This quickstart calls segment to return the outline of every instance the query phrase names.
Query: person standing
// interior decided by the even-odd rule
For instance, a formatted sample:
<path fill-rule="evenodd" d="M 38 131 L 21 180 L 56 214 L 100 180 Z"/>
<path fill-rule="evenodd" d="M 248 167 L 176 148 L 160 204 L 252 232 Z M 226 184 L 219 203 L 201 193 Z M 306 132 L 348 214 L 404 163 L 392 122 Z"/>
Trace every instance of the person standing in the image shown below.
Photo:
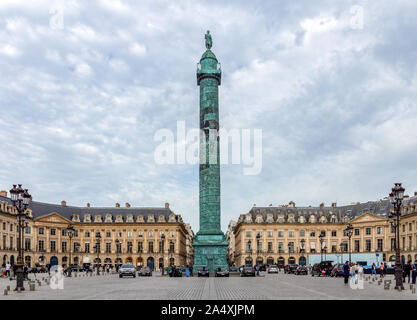
<path fill-rule="evenodd" d="M 11 266 L 10 262 L 7 262 L 5 266 L 6 273 L 6 277 L 10 277 L 10 272 Z"/>
<path fill-rule="evenodd" d="M 190 270 L 188 264 L 186 267 L 186 277 L 190 277 Z"/>
<path fill-rule="evenodd" d="M 356 263 L 352 263 L 351 272 L 351 281 L 354 285 L 356 282 L 356 276 L 358 272 L 358 270 L 355 264 Z"/>
<path fill-rule="evenodd" d="M 349 280 L 350 269 L 348 261 L 346 261 L 343 267 L 344 277 L 344 284 L 347 285 Z"/>
<path fill-rule="evenodd" d="M 383 278 L 385 273 L 384 268 L 385 270 L 385 267 L 382 261 L 380 264 L 379 270 L 380 272 L 380 278 Z"/>
<path fill-rule="evenodd" d="M 408 283 L 410 283 L 411 271 L 412 267 L 411 269 L 411 261 L 407 261 L 409 262 L 404 266 L 404 277 L 403 282 L 405 282 L 405 278 L 407 277 L 408 279 Z"/>
<path fill-rule="evenodd" d="M 412 284 L 414 284 L 415 286 L 416 282 L 417 274 L 417 269 L 415 264 L 412 264 L 411 269 L 413 270 L 411 271 L 412 277 Z"/>
<path fill-rule="evenodd" d="M 373 263 L 371 269 L 371 274 L 373 280 L 376 276 L 376 267 L 375 263 Z"/>

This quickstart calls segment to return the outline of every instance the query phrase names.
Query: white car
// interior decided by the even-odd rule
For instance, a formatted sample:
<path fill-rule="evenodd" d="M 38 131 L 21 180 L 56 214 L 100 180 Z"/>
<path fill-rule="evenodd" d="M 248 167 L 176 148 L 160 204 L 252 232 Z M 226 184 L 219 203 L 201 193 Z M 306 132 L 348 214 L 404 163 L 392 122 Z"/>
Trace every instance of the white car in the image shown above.
<path fill-rule="evenodd" d="M 133 264 L 129 264 L 123 264 L 119 269 L 119 278 L 121 278 L 124 276 L 132 276 L 134 279 L 136 276 L 136 269 Z"/>

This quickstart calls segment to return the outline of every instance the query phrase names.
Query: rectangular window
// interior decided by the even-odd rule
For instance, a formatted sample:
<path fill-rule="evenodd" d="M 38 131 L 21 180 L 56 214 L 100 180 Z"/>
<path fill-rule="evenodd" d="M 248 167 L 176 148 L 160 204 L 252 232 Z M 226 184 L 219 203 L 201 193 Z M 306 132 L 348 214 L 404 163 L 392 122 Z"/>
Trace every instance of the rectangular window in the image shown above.
<path fill-rule="evenodd" d="M 355 236 L 359 236 L 360 234 L 360 230 L 358 229 L 354 229 L 354 234 Z"/>
<path fill-rule="evenodd" d="M 86 253 L 90 253 L 90 243 L 85 243 L 85 251 Z"/>
<path fill-rule="evenodd" d="M 132 236 L 132 231 L 127 231 L 127 237 L 131 238 Z"/>
<path fill-rule="evenodd" d="M 371 235 L 371 228 L 366 228 L 366 235 Z"/>
<path fill-rule="evenodd" d="M 395 233 L 395 227 L 393 226 L 391 226 L 391 233 Z"/>
<path fill-rule="evenodd" d="M 13 232 L 13 224 L 10 224 L 10 232 Z"/>
<path fill-rule="evenodd" d="M 284 252 L 283 243 L 284 242 L 279 242 L 278 245 L 278 251 L 279 253 L 283 253 Z"/>
<path fill-rule="evenodd" d="M 278 232 L 278 237 L 284 237 L 284 231 L 280 230 Z"/>
<path fill-rule="evenodd" d="M 392 238 L 391 241 L 391 251 L 394 251 L 396 248 L 396 243 L 395 238 Z"/>
<path fill-rule="evenodd" d="M 402 227 L 402 232 L 405 232 L 405 224 L 403 224 Z"/>
<path fill-rule="evenodd" d="M 269 238 L 270 236 L 270 238 L 273 237 L 273 231 L 272 230 L 268 230 L 267 234 Z"/>
<path fill-rule="evenodd" d="M 28 234 L 32 233 L 31 232 L 31 227 L 29 226 L 28 225 L 25 229 L 25 233 Z"/>
<path fill-rule="evenodd" d="M 7 244 L 6 246 L 7 239 L 6 235 L 3 235 L 3 249 L 6 250 L 7 248 Z"/>
<path fill-rule="evenodd" d="M 128 253 L 132 253 L 133 247 L 133 246 L 132 242 L 128 241 L 130 242 L 127 242 L 127 251 Z"/>
<path fill-rule="evenodd" d="M 62 229 L 61 233 L 63 235 L 61 236 L 66 236 L 67 234 L 67 230 L 66 229 Z"/>
<path fill-rule="evenodd" d="M 355 240 L 354 247 L 355 252 L 360 252 L 360 240 Z"/>
<path fill-rule="evenodd" d="M 148 234 L 148 238 L 153 238 L 153 231 L 149 231 Z"/>
<path fill-rule="evenodd" d="M 30 251 L 31 249 L 31 239 L 29 238 L 25 238 L 25 247 L 24 245 L 25 251 Z"/>
<path fill-rule="evenodd" d="M 412 223 L 409 223 L 409 231 L 412 231 Z"/>
<path fill-rule="evenodd" d="M 251 237 L 251 231 L 246 231 L 246 237 Z"/>
<path fill-rule="evenodd" d="M 143 236 L 143 232 L 142 231 L 138 231 L 138 237 L 142 238 Z"/>
<path fill-rule="evenodd" d="M 268 253 L 272 253 L 273 251 L 273 243 L 272 242 L 268 242 Z"/>
<path fill-rule="evenodd" d="M 412 236 L 409 236 L 409 248 L 407 249 L 412 250 Z"/>
<path fill-rule="evenodd" d="M 52 240 L 51 242 L 50 240 L 50 251 L 52 252 L 56 252 L 56 241 Z"/>
<path fill-rule="evenodd" d="M 111 253 L 111 243 L 107 242 L 106 245 L 106 253 Z"/>
<path fill-rule="evenodd" d="M 290 242 L 288 243 L 289 253 L 294 253 L 294 242 Z"/>
<path fill-rule="evenodd" d="M 294 231 L 289 231 L 289 237 L 292 238 L 294 237 Z"/>
<path fill-rule="evenodd" d="M 44 250 L 44 240 L 39 240 L 38 243 L 38 251 L 43 252 Z"/>
<path fill-rule="evenodd" d="M 42 235 L 44 234 L 44 228 L 42 227 L 40 228 L 39 229 L 39 234 Z"/>
<path fill-rule="evenodd" d="M 310 233 L 310 237 L 315 237 L 315 231 L 311 231 Z"/>
<path fill-rule="evenodd" d="M 365 243 L 366 245 L 366 251 L 369 252 L 371 251 L 371 240 L 367 239 Z"/>
<path fill-rule="evenodd" d="M 86 231 L 85 233 L 85 237 L 88 238 L 90 237 L 90 232 Z"/>
<path fill-rule="evenodd" d="M 337 235 L 337 231 L 333 230 L 332 233 L 332 237 L 336 237 Z"/>
<path fill-rule="evenodd" d="M 10 236 L 10 240 L 9 238 L 10 242 L 10 250 L 11 250 L 15 249 L 13 247 L 14 243 L 14 239 L 13 236 Z"/>
<path fill-rule="evenodd" d="M 5 232 L 6 228 L 6 224 L 7 223 L 3 222 L 3 229 Z"/>
<path fill-rule="evenodd" d="M 110 231 L 106 231 L 106 236 L 107 238 L 111 237 L 111 232 Z"/>
<path fill-rule="evenodd" d="M 377 227 L 377 234 L 380 234 L 378 235 L 382 234 L 382 227 Z"/>
<path fill-rule="evenodd" d="M 383 250 L 383 239 L 378 239 L 377 242 L 377 250 L 382 252 Z"/>
<path fill-rule="evenodd" d="M 51 235 L 55 236 L 56 234 L 56 229 L 51 229 L 50 231 L 50 235 Z"/>
<path fill-rule="evenodd" d="M 149 253 L 153 253 L 154 251 L 153 243 L 151 240 L 148 244 L 148 251 Z"/>
<path fill-rule="evenodd" d="M 67 250 L 67 243 L 68 242 L 64 241 L 62 243 L 62 252 L 66 252 Z"/>
<path fill-rule="evenodd" d="M 300 237 L 304 237 L 305 235 L 305 230 L 300 230 Z"/>
<path fill-rule="evenodd" d="M 143 251 L 143 242 L 138 242 L 138 253 L 142 253 Z"/>

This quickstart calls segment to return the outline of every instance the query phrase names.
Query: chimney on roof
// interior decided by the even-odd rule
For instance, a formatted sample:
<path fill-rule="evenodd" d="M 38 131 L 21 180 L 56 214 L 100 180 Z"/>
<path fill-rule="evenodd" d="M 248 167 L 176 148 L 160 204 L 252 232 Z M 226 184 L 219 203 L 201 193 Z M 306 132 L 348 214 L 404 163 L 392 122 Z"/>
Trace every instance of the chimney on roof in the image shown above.
<path fill-rule="evenodd" d="M 87 207 L 90 208 L 90 203 L 87 203 Z"/>
<path fill-rule="evenodd" d="M 269 207 L 273 207 L 273 205 L 271 204 L 269 204 Z"/>
<path fill-rule="evenodd" d="M 132 206 L 127 202 L 126 201 L 125 206 L 126 208 L 130 208 Z"/>
<path fill-rule="evenodd" d="M 291 201 L 289 203 L 289 207 L 295 207 L 295 202 Z"/>
<path fill-rule="evenodd" d="M 417 190 L 415 193 L 414 191 L 414 196 L 417 196 Z"/>
<path fill-rule="evenodd" d="M 7 197 L 7 191 L 3 190 L 1 191 L 0 192 L 0 196 Z"/>
<path fill-rule="evenodd" d="M 169 203 L 167 201 L 165 204 L 165 208 L 168 209 L 169 209 Z"/>
<path fill-rule="evenodd" d="M 253 207 L 256 207 L 256 204 L 253 204 Z"/>
<path fill-rule="evenodd" d="M 324 207 L 324 203 L 321 203 L 320 206 L 320 208 L 323 208 Z"/>
<path fill-rule="evenodd" d="M 120 203 L 116 203 L 115 206 L 116 208 L 120 208 Z"/>
<path fill-rule="evenodd" d="M 361 203 L 359 201 L 354 204 L 359 205 L 361 204 Z"/>
<path fill-rule="evenodd" d="M 62 200 L 61 202 L 61 206 L 66 206 L 67 205 L 65 200 Z"/>
<path fill-rule="evenodd" d="M 331 206 L 334 208 L 337 207 L 337 203 L 335 202 L 333 203 L 332 204 Z"/>

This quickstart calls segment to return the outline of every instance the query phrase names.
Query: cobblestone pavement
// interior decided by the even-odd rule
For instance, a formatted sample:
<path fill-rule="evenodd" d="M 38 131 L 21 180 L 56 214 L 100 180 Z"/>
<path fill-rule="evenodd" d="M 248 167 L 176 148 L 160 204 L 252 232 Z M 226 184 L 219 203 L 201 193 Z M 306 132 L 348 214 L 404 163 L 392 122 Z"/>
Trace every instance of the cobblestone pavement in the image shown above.
<path fill-rule="evenodd" d="M 259 277 L 201 278 L 196 277 L 186 278 L 176 278 L 162 277 L 155 272 L 153 277 L 120 278 L 116 275 L 107 275 L 88 277 L 80 277 L 64 278 L 64 289 L 52 289 L 43 281 L 39 287 L 36 283 L 36 291 L 29 291 L 29 284 L 25 283 L 26 291 L 19 293 L 11 291 L 6 297 L 3 292 L 8 284 L 13 289 L 16 282 L 5 279 L 0 279 L 0 300 L 33 299 L 51 300 L 56 299 L 79 299 L 83 300 L 106 299 L 150 299 L 173 300 L 221 300 L 228 299 L 232 300 L 295 299 L 334 299 L 338 300 L 375 299 L 417 299 L 417 295 L 411 292 L 409 284 L 405 284 L 406 291 L 401 292 L 395 291 L 391 285 L 391 290 L 384 290 L 383 284 L 379 285 L 375 282 L 364 281 L 364 289 L 354 290 L 344 285 L 342 278 L 322 278 L 307 276 L 301 276 L 282 274 L 263 274 Z M 385 279 L 392 279 L 394 284 L 393 276 L 389 276 Z"/>

